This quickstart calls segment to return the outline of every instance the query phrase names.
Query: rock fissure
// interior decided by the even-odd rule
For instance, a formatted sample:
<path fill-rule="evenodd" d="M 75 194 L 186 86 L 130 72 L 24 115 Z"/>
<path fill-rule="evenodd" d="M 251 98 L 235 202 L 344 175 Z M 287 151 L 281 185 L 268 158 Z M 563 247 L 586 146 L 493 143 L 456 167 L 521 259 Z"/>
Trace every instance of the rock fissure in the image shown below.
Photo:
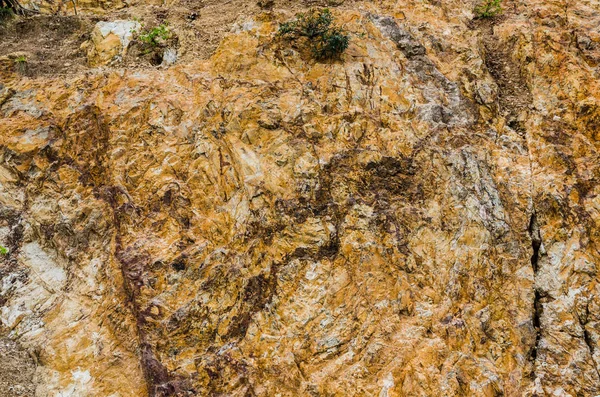
<path fill-rule="evenodd" d="M 497 97 L 494 111 L 505 120 L 506 125 L 527 141 L 527 153 L 529 165 L 530 185 L 530 194 L 535 197 L 532 155 L 530 145 L 530 136 L 527 130 L 527 121 L 530 107 L 533 101 L 533 96 L 524 71 L 525 66 L 513 59 L 513 54 L 517 44 L 515 40 L 505 42 L 495 35 L 495 27 L 503 17 L 487 20 L 483 19 L 475 22 L 474 24 L 482 35 L 482 43 L 484 51 L 482 55 L 486 68 L 497 85 Z M 543 245 L 536 209 L 534 204 L 529 221 L 528 232 L 531 242 L 531 255 L 530 260 L 533 273 L 533 297 L 531 317 L 531 321 L 535 337 L 529 352 L 529 358 L 533 365 L 531 374 L 532 380 L 537 377 L 536 368 L 543 331 L 542 317 L 544 307 L 543 303 L 544 295 L 538 285 L 538 275 L 540 268 L 540 257 Z"/>
<path fill-rule="evenodd" d="M 535 374 L 535 363 L 537 359 L 539 344 L 541 339 L 542 331 L 541 319 L 543 308 L 541 300 L 541 295 L 536 285 L 536 280 L 539 268 L 540 249 L 542 245 L 542 240 L 535 210 L 534 210 L 531 216 L 528 231 L 531 239 L 532 249 L 531 262 L 534 278 L 533 284 L 534 292 L 534 296 L 532 317 L 532 321 L 535 332 L 535 341 L 530 353 L 530 357 L 533 362 Z"/>

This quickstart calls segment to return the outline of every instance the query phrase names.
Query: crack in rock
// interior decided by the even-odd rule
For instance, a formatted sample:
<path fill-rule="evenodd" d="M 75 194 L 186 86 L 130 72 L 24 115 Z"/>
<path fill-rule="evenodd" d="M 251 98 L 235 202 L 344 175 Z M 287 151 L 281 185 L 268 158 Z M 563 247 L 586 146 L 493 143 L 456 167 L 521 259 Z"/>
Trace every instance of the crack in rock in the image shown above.
<path fill-rule="evenodd" d="M 536 334 L 535 342 L 530 353 L 530 357 L 534 364 L 534 369 L 533 373 L 535 374 L 535 363 L 541 338 L 541 324 L 540 319 L 542 314 L 543 308 L 541 301 L 541 296 L 535 284 L 535 280 L 538 272 L 539 264 L 538 264 L 542 242 L 541 235 L 537 218 L 536 212 L 534 211 L 531 216 L 528 231 L 531 238 L 533 252 L 531 258 L 531 262 L 534 275 L 534 297 L 532 319 L 533 324 Z"/>

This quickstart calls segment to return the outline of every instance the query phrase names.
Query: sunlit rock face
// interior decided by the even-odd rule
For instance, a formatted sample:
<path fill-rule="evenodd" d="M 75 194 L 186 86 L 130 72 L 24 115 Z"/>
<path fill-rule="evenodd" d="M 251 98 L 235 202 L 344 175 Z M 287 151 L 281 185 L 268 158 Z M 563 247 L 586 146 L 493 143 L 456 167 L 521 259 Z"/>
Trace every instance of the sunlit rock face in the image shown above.
<path fill-rule="evenodd" d="M 351 45 L 339 61 L 318 63 L 276 38 L 278 23 L 290 16 L 280 11 L 255 15 L 237 24 L 210 59 L 158 69 L 106 69 L 60 78 L 26 79 L 7 69 L 0 91 L 0 243 L 10 250 L 0 261 L 0 365 L 10 353 L 19 359 L 0 369 L 0 394 L 18 395 L 11 382 L 28 396 L 590 396 L 600 394 L 600 301 L 596 275 L 600 257 L 600 117 L 598 5 L 540 1 L 505 4 L 505 15 L 492 21 L 473 20 L 471 3 L 456 1 L 434 3 L 408 2 L 346 5 L 333 13 L 351 35 Z"/>
<path fill-rule="evenodd" d="M 87 47 L 87 55 L 88 61 L 91 66 L 95 66 L 104 65 L 122 59 L 126 54 L 128 46 L 136 32 L 141 30 L 141 24 L 135 21 L 118 20 L 110 22 L 98 22 L 95 26 L 92 32 L 90 41 L 84 43 L 84 47 Z"/>
<path fill-rule="evenodd" d="M 26 9 L 45 14 L 73 14 L 82 13 L 103 15 L 112 10 L 122 9 L 128 5 L 135 2 L 116 0 L 78 0 L 80 1 L 68 0 L 55 1 L 53 0 L 23 0 L 20 2 Z M 153 2 L 150 1 L 146 3 L 149 5 Z"/>

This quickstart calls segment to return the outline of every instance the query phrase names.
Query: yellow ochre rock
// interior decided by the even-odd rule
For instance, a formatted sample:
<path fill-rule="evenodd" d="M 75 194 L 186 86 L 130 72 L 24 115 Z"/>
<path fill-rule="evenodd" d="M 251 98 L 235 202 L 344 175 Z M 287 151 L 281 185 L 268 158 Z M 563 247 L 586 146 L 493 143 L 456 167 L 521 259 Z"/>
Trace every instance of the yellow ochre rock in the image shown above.
<path fill-rule="evenodd" d="M 135 21 L 117 20 L 109 22 L 98 22 L 92 31 L 90 41 L 84 43 L 84 46 L 87 50 L 88 63 L 93 66 L 105 65 L 115 60 L 122 59 L 125 55 L 129 44 L 135 32 L 140 30 L 141 24 Z"/>
<path fill-rule="evenodd" d="M 183 62 L 168 68 L 109 67 L 66 76 L 26 78 L 2 62 L 0 93 L 0 244 L 10 251 L 0 258 L 0 395 L 51 396 L 573 396 L 600 396 L 600 156 L 600 35 L 600 5 L 592 2 L 505 1 L 503 14 L 490 20 L 475 18 L 471 1 L 345 2 L 331 12 L 351 36 L 350 46 L 339 60 L 318 62 L 276 37 L 279 23 L 294 15 L 276 0 L 273 11 L 242 16 L 209 59 Z M 94 36 L 93 63 L 104 63 L 128 47 L 110 33 Z"/>

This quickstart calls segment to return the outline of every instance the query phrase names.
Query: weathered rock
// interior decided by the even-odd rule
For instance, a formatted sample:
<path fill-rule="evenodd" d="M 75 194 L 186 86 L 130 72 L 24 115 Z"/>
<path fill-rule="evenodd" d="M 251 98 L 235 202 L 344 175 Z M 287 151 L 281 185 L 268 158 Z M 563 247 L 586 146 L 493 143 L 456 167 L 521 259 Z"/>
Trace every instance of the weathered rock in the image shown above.
<path fill-rule="evenodd" d="M 36 395 L 164 395 L 292 396 L 347 395 L 409 396 L 592 396 L 600 394 L 600 302 L 597 281 L 600 233 L 600 160 L 599 156 L 600 98 L 591 25 L 600 19 L 597 5 L 518 2 L 495 22 L 469 22 L 472 4 L 453 1 L 446 3 L 409 2 L 377 5 L 366 3 L 364 13 L 349 6 L 335 15 L 354 36 L 341 61 L 316 63 L 276 41 L 278 15 L 268 13 L 237 24 L 210 59 L 163 69 L 96 71 L 63 79 L 24 80 L 13 76 L 0 91 L 0 138 L 0 243 L 11 250 L 0 264 L 0 336 L 39 357 L 35 364 L 22 355 L 17 364 L 36 375 L 25 387 L 36 387 Z"/>
<path fill-rule="evenodd" d="M 51 0 L 21 0 L 20 2 L 24 7 L 28 9 L 52 14 L 65 13 L 72 15 L 79 13 L 104 14 L 107 10 L 123 8 L 130 1 L 114 0 L 80 0 L 76 1 L 72 0 L 61 0 L 57 1 Z"/>
<path fill-rule="evenodd" d="M 118 20 L 109 22 L 98 22 L 92 32 L 90 41 L 85 43 L 87 50 L 88 61 L 91 66 L 97 66 L 104 65 L 116 60 L 122 59 L 125 55 L 129 44 L 133 37 L 134 32 L 139 30 L 141 27 L 140 23 L 135 21 Z"/>
<path fill-rule="evenodd" d="M 176 49 L 172 48 L 166 48 L 164 51 L 161 65 L 164 66 L 170 66 L 176 63 L 177 59 L 177 53 Z"/>

